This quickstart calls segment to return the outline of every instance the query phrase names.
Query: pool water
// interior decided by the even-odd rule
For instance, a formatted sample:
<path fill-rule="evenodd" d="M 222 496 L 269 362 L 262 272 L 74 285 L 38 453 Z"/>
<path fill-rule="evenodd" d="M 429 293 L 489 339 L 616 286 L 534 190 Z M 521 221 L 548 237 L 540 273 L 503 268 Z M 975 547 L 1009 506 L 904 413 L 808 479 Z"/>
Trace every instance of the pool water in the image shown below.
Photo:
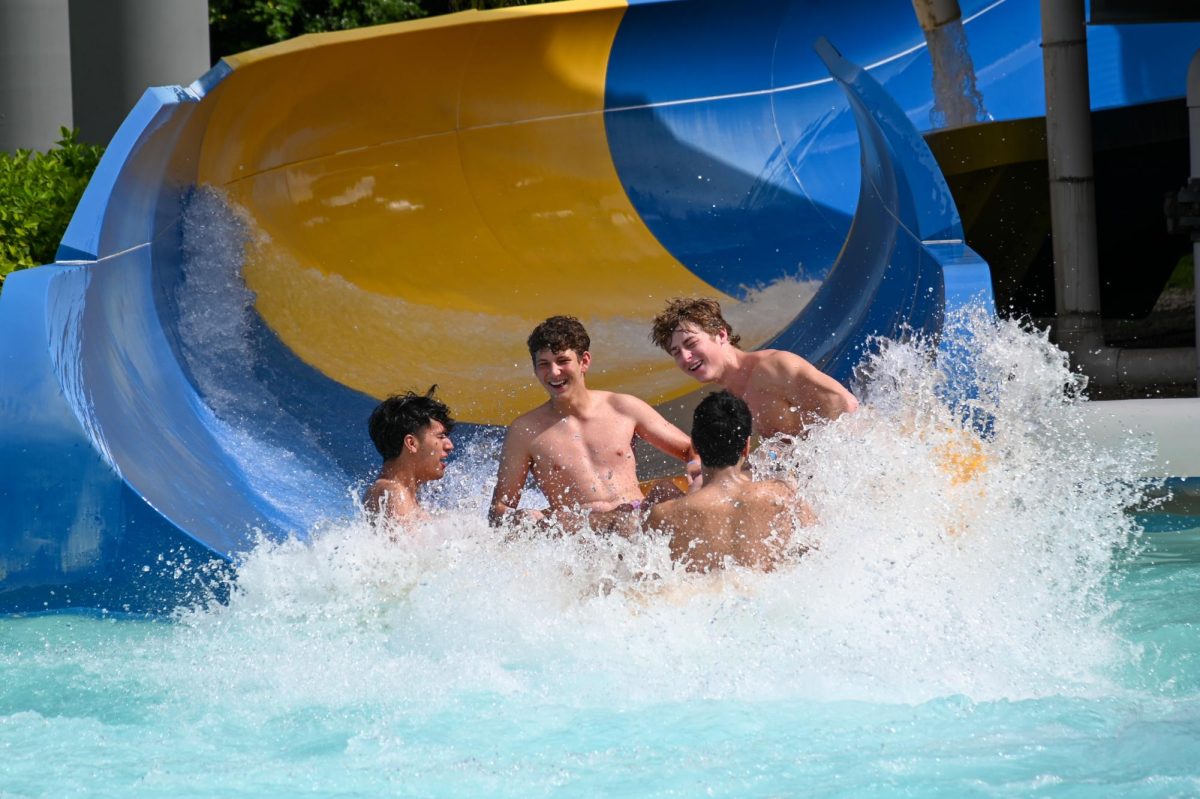
<path fill-rule="evenodd" d="M 819 547 L 767 574 L 733 572 L 702 578 L 673 568 L 660 538 L 500 536 L 483 521 L 496 442 L 476 442 L 427 500 L 442 509 L 435 521 L 391 539 L 356 518 L 326 520 L 293 541 L 265 541 L 243 559 L 229 604 L 186 609 L 166 621 L 65 614 L 0 620 L 0 797 L 753 796 L 1186 796 L 1200 794 L 1200 528 L 1158 531 L 1157 512 L 1141 478 L 1155 443 L 1133 439 L 1116 451 L 1089 443 L 1076 378 L 1044 335 L 974 313 L 951 330 L 973 370 L 948 376 L 931 357 L 933 344 L 886 344 L 861 373 L 864 408 L 755 468 L 791 476 L 820 519 L 806 534 Z M 973 401 L 950 403 L 968 384 Z"/>
<path fill-rule="evenodd" d="M 946 688 L 921 691 L 909 663 L 864 663 L 860 670 L 838 653 L 803 652 L 803 632 L 787 629 L 785 609 L 734 594 L 664 611 L 652 608 L 630 621 L 605 612 L 603 598 L 580 598 L 572 608 L 530 584 L 529 612 L 544 619 L 557 609 L 563 624 L 487 627 L 487 580 L 464 619 L 437 600 L 439 578 L 414 587 L 409 607 L 385 587 L 337 586 L 337 574 L 316 579 L 307 611 L 258 605 L 165 624 L 62 615 L 0 621 L 0 796 L 649 796 L 911 795 L 916 796 L 1184 796 L 1200 792 L 1200 529 L 1152 535 L 1108 595 L 1113 610 L 1106 622 L 1119 652 L 1089 674 L 1009 676 L 1008 688 L 988 687 L 971 696 L 971 674 L 939 675 Z M 329 590 L 361 591 L 360 600 L 316 598 Z"/>

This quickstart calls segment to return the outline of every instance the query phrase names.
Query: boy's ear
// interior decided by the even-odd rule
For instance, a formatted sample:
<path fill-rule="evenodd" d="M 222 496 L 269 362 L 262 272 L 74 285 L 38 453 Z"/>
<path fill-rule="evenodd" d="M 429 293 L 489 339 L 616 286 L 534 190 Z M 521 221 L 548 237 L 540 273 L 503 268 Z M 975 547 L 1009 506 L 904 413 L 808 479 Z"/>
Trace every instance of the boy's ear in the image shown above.
<path fill-rule="evenodd" d="M 581 371 L 586 371 L 590 364 L 591 358 L 590 351 L 585 351 L 580 357 Z"/>
<path fill-rule="evenodd" d="M 414 435 L 410 433 L 405 435 L 404 441 L 404 445 L 407 450 L 414 453 L 418 451 L 418 442 Z"/>

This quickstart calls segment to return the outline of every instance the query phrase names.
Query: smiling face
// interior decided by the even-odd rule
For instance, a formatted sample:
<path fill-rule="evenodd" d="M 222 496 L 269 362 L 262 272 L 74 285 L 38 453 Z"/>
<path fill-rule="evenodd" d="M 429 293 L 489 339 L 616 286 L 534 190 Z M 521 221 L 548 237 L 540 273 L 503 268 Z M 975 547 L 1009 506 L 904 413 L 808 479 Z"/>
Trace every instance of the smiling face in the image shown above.
<path fill-rule="evenodd" d="M 440 421 L 435 419 L 416 433 L 406 436 L 406 449 L 413 455 L 414 472 L 419 482 L 424 482 L 439 479 L 444 476 L 447 460 L 454 447 L 446 428 Z"/>
<path fill-rule="evenodd" d="M 548 349 L 542 349 L 536 353 L 533 359 L 534 371 L 539 381 L 552 399 L 566 396 L 584 387 L 584 377 L 590 365 L 590 352 L 585 352 L 580 356 L 573 350 L 554 352 Z"/>
<path fill-rule="evenodd" d="M 720 330 L 716 335 L 708 333 L 693 325 L 685 323 L 679 326 L 671 336 L 667 349 L 680 369 L 698 381 L 704 383 L 718 381 L 724 373 L 730 343 L 726 330 Z"/>

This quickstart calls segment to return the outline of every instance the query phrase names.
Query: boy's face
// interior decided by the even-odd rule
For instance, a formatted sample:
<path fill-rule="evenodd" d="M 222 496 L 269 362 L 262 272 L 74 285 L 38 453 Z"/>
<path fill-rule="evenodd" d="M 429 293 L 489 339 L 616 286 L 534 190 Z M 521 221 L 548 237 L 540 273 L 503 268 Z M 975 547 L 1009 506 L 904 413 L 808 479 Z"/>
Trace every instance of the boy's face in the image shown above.
<path fill-rule="evenodd" d="M 724 369 L 726 349 L 728 345 L 728 333 L 722 329 L 716 335 L 705 332 L 693 324 L 684 323 L 673 333 L 669 343 L 668 351 L 679 368 L 690 376 L 702 383 L 712 382 L 721 378 Z"/>
<path fill-rule="evenodd" d="M 548 349 L 542 349 L 534 357 L 534 371 L 539 381 L 552 399 L 563 396 L 584 385 L 584 377 L 590 365 L 590 352 L 584 352 L 581 356 L 573 350 L 554 352 Z"/>
<path fill-rule="evenodd" d="M 444 476 L 447 460 L 454 446 L 443 424 L 437 420 L 431 420 L 429 425 L 411 436 L 412 444 L 409 448 L 415 457 L 415 470 L 418 480 L 427 481 L 440 479 Z"/>

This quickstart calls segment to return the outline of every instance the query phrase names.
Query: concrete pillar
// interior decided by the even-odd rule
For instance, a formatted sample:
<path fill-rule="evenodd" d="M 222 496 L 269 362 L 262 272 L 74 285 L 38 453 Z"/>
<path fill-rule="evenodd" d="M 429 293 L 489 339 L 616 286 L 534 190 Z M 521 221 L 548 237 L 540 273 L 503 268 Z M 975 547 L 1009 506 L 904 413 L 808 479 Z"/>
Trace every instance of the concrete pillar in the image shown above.
<path fill-rule="evenodd" d="M 69 0 L 74 118 L 83 140 L 106 145 L 132 107 L 148 87 L 173 84 L 188 85 L 209 69 L 208 0 Z"/>
<path fill-rule="evenodd" d="M 1196 373 L 1197 357 L 1195 348 L 1117 349 L 1105 346 L 1102 332 L 1090 106 L 1083 0 L 1041 0 L 1047 134 L 1057 318 L 1056 333 L 1058 343 L 1093 382 L 1101 386 L 1136 386 L 1190 383 Z"/>
<path fill-rule="evenodd" d="M 1200 181 L 1200 49 L 1194 55 L 1187 74 L 1187 102 L 1189 114 L 1190 164 L 1192 182 Z M 1193 234 L 1193 252 L 1196 360 L 1198 396 L 1200 393 L 1200 238 Z"/>
<path fill-rule="evenodd" d="M 73 126 L 70 53 L 69 46 L 68 0 L 0 0 L 0 151 L 11 151 L 21 148 L 45 150 L 60 138 L 59 128 Z"/>
<path fill-rule="evenodd" d="M 1056 299 L 1058 343 L 1069 352 L 1103 346 L 1099 285 L 1090 104 L 1083 0 L 1041 0 L 1046 108 L 1046 121 Z"/>

